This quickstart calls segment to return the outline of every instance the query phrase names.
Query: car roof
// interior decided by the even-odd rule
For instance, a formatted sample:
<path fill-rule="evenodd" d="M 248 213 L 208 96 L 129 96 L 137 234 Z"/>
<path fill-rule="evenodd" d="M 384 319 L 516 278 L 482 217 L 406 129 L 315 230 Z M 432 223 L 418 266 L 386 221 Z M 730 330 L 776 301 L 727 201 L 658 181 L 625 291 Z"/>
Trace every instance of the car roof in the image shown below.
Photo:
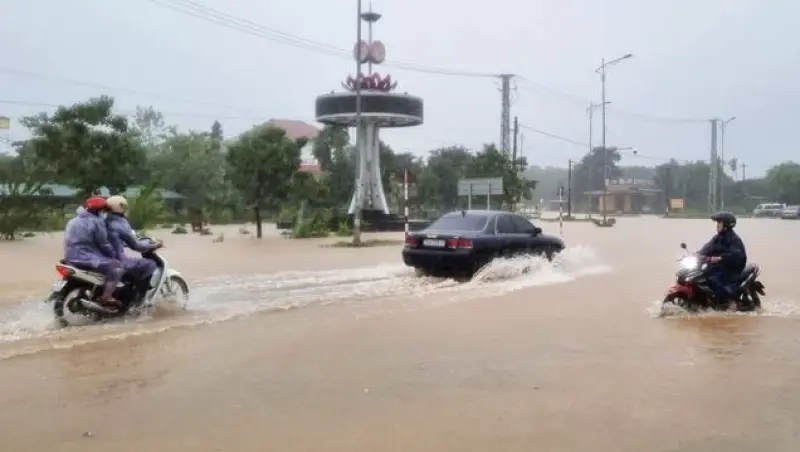
<path fill-rule="evenodd" d="M 462 213 L 473 216 L 477 216 L 490 217 L 502 214 L 515 214 L 512 212 L 501 211 L 491 210 L 459 210 L 450 212 L 442 216 L 458 215 L 462 215 Z"/>

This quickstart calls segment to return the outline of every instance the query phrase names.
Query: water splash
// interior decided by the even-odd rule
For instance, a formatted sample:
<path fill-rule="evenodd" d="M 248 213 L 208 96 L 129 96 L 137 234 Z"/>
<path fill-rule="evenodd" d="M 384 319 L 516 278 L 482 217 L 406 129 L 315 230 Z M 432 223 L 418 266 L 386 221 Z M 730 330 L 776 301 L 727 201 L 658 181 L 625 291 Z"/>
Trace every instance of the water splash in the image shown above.
<path fill-rule="evenodd" d="M 237 276 L 219 276 L 194 282 L 188 310 L 161 309 L 140 317 L 113 320 L 100 325 L 63 329 L 58 329 L 53 320 L 51 306 L 40 301 L 20 304 L 10 310 L 0 311 L 0 345 L 12 346 L 19 341 L 37 341 L 42 349 L 62 348 L 100 340 L 121 339 L 127 336 L 161 332 L 173 328 L 220 322 L 265 311 L 293 309 L 307 306 L 345 303 L 355 306 L 375 303 L 379 299 L 416 297 L 431 305 L 481 297 L 491 297 L 535 286 L 566 283 L 582 276 L 610 270 L 590 247 L 577 247 L 566 250 L 551 262 L 535 257 L 523 257 L 494 260 L 466 283 L 444 278 L 415 277 L 413 270 L 403 265 L 380 265 L 371 267 L 318 271 L 290 271 L 259 275 Z M 0 359 L 22 353 L 21 349 L 4 353 L 0 349 Z M 36 349 L 28 347 L 26 354 Z M 47 343 L 37 340 L 47 338 Z"/>
<path fill-rule="evenodd" d="M 669 304 L 664 305 L 661 300 L 654 300 L 647 309 L 648 314 L 653 317 L 664 318 L 710 317 L 737 316 L 785 317 L 791 317 L 800 316 L 800 302 L 781 299 L 774 300 L 764 299 L 762 302 L 762 309 L 750 312 L 718 311 L 710 310 L 693 313 L 679 307 Z"/>

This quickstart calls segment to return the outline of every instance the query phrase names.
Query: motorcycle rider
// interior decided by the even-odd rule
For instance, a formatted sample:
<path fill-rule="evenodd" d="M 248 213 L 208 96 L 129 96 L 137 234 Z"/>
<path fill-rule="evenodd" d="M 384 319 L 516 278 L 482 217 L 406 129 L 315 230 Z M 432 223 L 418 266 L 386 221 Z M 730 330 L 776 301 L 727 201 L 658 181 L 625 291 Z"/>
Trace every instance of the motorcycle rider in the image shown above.
<path fill-rule="evenodd" d="M 725 303 L 734 296 L 727 287 L 733 284 L 744 269 L 747 262 L 747 256 L 744 244 L 740 237 L 733 231 L 737 222 L 736 216 L 729 212 L 722 211 L 716 213 L 710 217 L 716 224 L 717 234 L 697 253 L 707 258 L 709 265 L 707 277 L 718 304 Z M 746 305 L 743 309 L 748 309 L 751 307 Z"/>
<path fill-rule="evenodd" d="M 132 277 L 138 297 L 143 297 L 150 288 L 150 281 L 157 267 L 153 260 L 139 257 L 127 257 L 124 251 L 125 246 L 140 253 L 150 252 L 163 246 L 160 242 L 153 243 L 149 241 L 139 240 L 136 236 L 127 219 L 128 205 L 127 200 L 120 195 L 110 196 L 106 201 L 110 213 L 105 220 L 108 229 L 109 239 L 114 249 L 116 258 L 120 260 L 125 273 Z"/>
<path fill-rule="evenodd" d="M 68 264 L 91 270 L 98 271 L 104 275 L 103 291 L 97 302 L 103 309 L 120 309 L 121 303 L 113 298 L 113 293 L 123 276 L 122 263 L 117 259 L 113 248 L 109 240 L 106 225 L 103 218 L 107 210 L 106 200 L 99 196 L 94 196 L 87 199 L 82 207 L 77 210 L 77 215 L 68 222 L 65 228 L 64 249 L 64 261 Z"/>

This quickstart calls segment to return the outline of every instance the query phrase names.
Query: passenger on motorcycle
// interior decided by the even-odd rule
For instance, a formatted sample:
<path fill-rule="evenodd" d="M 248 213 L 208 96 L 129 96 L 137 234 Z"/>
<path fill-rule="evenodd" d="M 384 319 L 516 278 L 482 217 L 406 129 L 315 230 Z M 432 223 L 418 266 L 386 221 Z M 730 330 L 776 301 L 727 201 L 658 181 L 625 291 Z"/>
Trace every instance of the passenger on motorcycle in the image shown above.
<path fill-rule="evenodd" d="M 105 220 L 108 228 L 109 240 L 113 247 L 116 258 L 121 261 L 125 273 L 133 279 L 138 298 L 144 296 L 150 287 L 150 281 L 156 269 L 156 264 L 153 260 L 139 257 L 127 257 L 124 251 L 125 246 L 137 252 L 142 253 L 150 252 L 163 246 L 161 242 L 152 243 L 148 241 L 138 240 L 127 219 L 128 204 L 126 199 L 121 196 L 111 196 L 106 200 L 110 213 Z"/>
<path fill-rule="evenodd" d="M 123 275 L 122 263 L 117 258 L 108 236 L 106 225 L 103 218 L 107 210 L 106 200 L 101 197 L 96 196 L 86 199 L 83 207 L 78 209 L 76 217 L 70 220 L 65 227 L 64 250 L 64 261 L 68 264 L 91 270 L 104 274 L 104 282 L 103 291 L 97 302 L 108 308 L 121 308 L 121 303 L 113 298 L 113 294 Z"/>
<path fill-rule="evenodd" d="M 743 241 L 733 230 L 737 222 L 736 216 L 729 212 L 718 212 L 710 217 L 716 224 L 717 234 L 697 253 L 708 259 L 709 265 L 707 277 L 715 296 L 717 303 L 727 303 L 734 294 L 729 290 L 729 286 L 737 282 L 737 279 L 746 266 L 747 256 Z"/>

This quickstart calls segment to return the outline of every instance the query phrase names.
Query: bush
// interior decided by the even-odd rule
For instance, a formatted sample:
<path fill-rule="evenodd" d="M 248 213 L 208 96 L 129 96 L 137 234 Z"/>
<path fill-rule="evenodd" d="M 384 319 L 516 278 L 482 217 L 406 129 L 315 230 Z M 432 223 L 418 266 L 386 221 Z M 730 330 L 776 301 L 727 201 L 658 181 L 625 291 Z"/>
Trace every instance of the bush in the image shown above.
<path fill-rule="evenodd" d="M 353 235 L 353 231 L 352 231 L 346 218 L 340 221 L 338 227 L 336 231 L 336 236 L 343 237 L 349 236 Z"/>
<path fill-rule="evenodd" d="M 137 196 L 130 198 L 129 203 L 128 219 L 132 227 L 136 230 L 145 230 L 156 226 L 163 221 L 166 212 L 164 203 L 160 196 L 154 187 L 148 187 L 141 190 Z"/>
<path fill-rule="evenodd" d="M 326 237 L 330 235 L 330 229 L 328 224 L 330 220 L 330 213 L 326 211 L 320 211 L 310 211 L 308 217 L 295 222 L 292 232 L 292 238 L 303 238 Z"/>

